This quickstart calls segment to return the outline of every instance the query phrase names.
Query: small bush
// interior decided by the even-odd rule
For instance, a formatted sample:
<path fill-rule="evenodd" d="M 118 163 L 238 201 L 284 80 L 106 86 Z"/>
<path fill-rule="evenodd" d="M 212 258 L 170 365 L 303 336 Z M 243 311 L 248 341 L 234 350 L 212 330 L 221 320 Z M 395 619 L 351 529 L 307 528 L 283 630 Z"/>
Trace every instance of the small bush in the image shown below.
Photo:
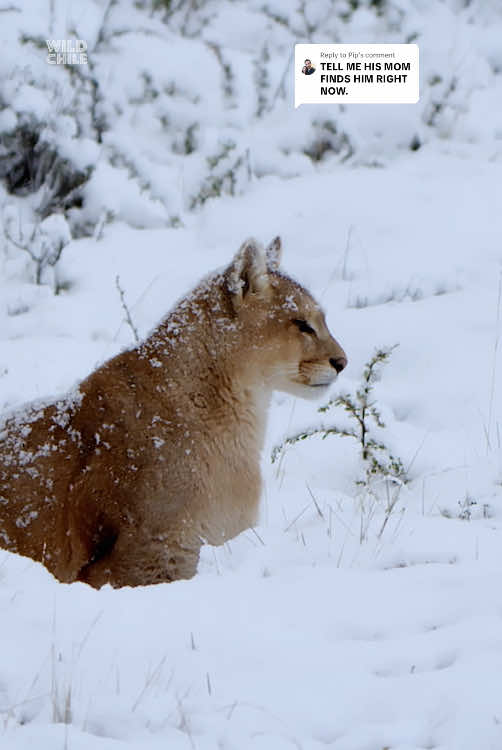
<path fill-rule="evenodd" d="M 323 439 L 332 436 L 348 437 L 356 442 L 360 450 L 363 472 L 355 480 L 361 505 L 361 541 L 365 538 L 370 520 L 373 516 L 375 502 L 380 500 L 379 488 L 384 486 L 386 503 L 384 520 L 379 533 L 381 535 L 397 502 L 402 486 L 408 482 L 407 473 L 400 458 L 394 455 L 382 439 L 382 431 L 386 427 L 373 395 L 373 388 L 379 377 L 381 365 L 386 363 L 395 347 L 387 349 L 379 349 L 365 365 L 359 386 L 354 393 L 346 393 L 336 397 L 317 410 L 322 414 L 341 408 L 349 417 L 349 426 L 333 423 L 328 426 L 313 427 L 289 437 L 273 449 L 272 462 L 276 461 L 288 446 L 318 435 Z M 368 507 L 368 498 L 372 501 Z"/>
<path fill-rule="evenodd" d="M 9 194 L 21 196 L 37 192 L 42 189 L 37 210 L 42 219 L 57 211 L 67 210 L 73 207 L 81 207 L 82 203 L 81 189 L 90 176 L 90 170 L 79 170 L 67 159 L 62 157 L 54 146 L 43 138 L 40 124 L 34 122 L 17 128 L 12 132 L 0 133 L 0 179 L 2 179 Z"/>

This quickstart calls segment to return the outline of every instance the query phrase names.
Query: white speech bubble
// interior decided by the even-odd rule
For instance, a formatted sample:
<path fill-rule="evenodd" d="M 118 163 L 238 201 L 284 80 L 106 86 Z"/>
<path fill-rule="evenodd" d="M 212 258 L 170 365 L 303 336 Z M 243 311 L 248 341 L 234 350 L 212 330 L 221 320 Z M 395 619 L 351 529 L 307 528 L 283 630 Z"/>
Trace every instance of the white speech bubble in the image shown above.
<path fill-rule="evenodd" d="M 415 44 L 295 44 L 295 109 L 302 104 L 337 103 L 416 103 L 419 99 L 419 47 Z M 307 59 L 312 65 L 304 63 Z"/>

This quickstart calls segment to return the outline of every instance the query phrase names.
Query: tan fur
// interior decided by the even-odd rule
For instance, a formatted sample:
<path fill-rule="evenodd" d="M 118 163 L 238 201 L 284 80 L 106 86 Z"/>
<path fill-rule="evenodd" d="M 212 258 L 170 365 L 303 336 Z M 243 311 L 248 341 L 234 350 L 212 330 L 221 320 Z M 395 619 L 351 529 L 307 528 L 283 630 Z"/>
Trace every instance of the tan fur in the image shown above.
<path fill-rule="evenodd" d="M 111 359 L 85 379 L 74 393 L 51 405 L 33 405 L 7 418 L 0 430 L 0 546 L 40 561 L 62 582 L 84 581 L 98 588 L 106 583 L 116 586 L 148 584 L 190 577 L 195 574 L 201 543 L 220 544 L 256 523 L 261 489 L 259 462 L 264 439 L 267 408 L 273 388 L 308 396 L 326 389 L 346 363 L 344 352 L 328 332 L 321 309 L 307 291 L 279 271 L 280 241 L 276 238 L 265 254 L 253 239 L 245 242 L 226 271 L 212 275 L 181 301 L 142 344 Z M 316 333 L 300 330 L 305 320 Z"/>

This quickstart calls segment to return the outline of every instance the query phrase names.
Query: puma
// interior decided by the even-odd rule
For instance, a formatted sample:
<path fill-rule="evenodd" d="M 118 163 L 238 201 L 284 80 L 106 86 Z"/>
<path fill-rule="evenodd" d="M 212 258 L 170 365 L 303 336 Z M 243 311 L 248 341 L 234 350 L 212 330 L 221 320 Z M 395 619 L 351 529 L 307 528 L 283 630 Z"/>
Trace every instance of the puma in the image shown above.
<path fill-rule="evenodd" d="M 192 577 L 196 572 L 201 544 L 219 545 L 257 523 L 261 489 L 260 456 L 264 440 L 267 410 L 274 388 L 301 396 L 323 393 L 347 364 L 346 354 L 327 329 L 322 310 L 307 290 L 279 270 L 281 243 L 277 237 L 265 251 L 252 239 L 243 244 L 228 267 L 207 277 L 174 308 L 143 343 L 112 358 L 87 377 L 69 396 L 50 404 L 32 404 L 6 417 L 0 427 L 0 546 L 43 563 L 62 582 L 83 581 L 97 588 L 109 582 L 113 587 L 144 585 Z"/>

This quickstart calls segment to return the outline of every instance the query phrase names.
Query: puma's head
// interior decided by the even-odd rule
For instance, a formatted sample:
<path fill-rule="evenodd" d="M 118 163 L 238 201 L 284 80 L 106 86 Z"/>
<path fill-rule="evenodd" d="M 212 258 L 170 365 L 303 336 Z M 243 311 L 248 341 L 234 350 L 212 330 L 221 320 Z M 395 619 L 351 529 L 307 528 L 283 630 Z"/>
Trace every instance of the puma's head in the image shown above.
<path fill-rule="evenodd" d="M 243 335 L 241 355 L 247 359 L 244 363 L 254 370 L 258 368 L 260 377 L 270 388 L 285 391 L 305 398 L 322 395 L 345 367 L 347 362 L 346 354 L 327 328 L 323 311 L 308 291 L 298 283 L 279 271 L 281 244 L 280 238 L 274 238 L 265 252 L 255 240 L 249 239 L 242 245 L 225 274 L 227 286 L 236 316 L 240 323 Z"/>

